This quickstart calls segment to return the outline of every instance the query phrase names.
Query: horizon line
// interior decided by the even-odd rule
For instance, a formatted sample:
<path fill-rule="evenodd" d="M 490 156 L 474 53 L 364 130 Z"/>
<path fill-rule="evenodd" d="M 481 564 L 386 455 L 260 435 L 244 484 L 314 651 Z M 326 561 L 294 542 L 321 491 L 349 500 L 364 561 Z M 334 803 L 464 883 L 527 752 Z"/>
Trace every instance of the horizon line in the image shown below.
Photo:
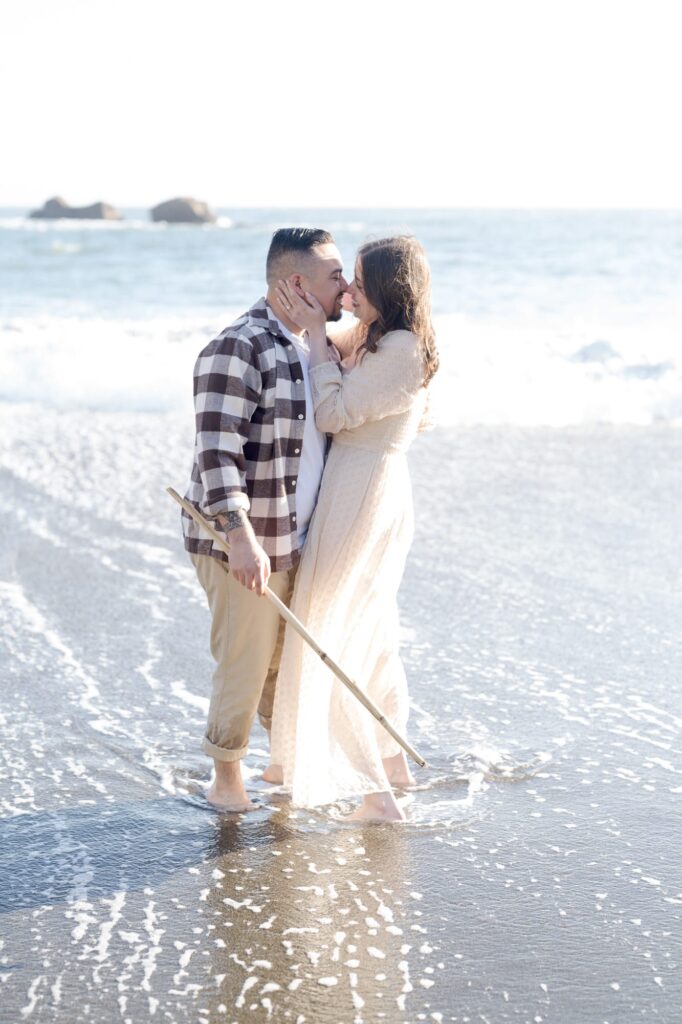
<path fill-rule="evenodd" d="M 372 211 L 376 210 L 395 211 L 433 211 L 482 212 L 489 211 L 524 212 L 531 211 L 554 212 L 682 212 L 682 206 L 658 205 L 568 205 L 482 204 L 461 205 L 451 204 L 419 205 L 337 204 L 339 205 L 283 203 L 253 204 L 231 204 L 227 205 L 206 203 L 213 210 L 352 210 Z M 35 203 L 4 203 L 0 200 L 0 209 L 16 210 L 18 211 L 40 209 Z M 110 204 L 116 209 L 125 209 L 150 211 L 153 207 L 147 204 L 125 202 L 118 204 Z M 88 206 L 104 200 L 96 200 L 95 203 L 83 204 Z"/>

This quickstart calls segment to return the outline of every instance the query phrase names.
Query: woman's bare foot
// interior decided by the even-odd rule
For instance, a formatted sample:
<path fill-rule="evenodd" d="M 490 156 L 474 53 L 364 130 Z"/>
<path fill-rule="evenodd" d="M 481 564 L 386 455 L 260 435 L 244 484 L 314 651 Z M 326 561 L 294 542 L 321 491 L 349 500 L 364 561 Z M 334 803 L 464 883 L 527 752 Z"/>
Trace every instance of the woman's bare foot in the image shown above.
<path fill-rule="evenodd" d="M 283 785 L 283 773 L 282 766 L 274 764 L 270 764 L 265 770 L 262 776 L 263 781 L 278 785 Z"/>
<path fill-rule="evenodd" d="M 215 778 L 206 794 L 207 799 L 218 809 L 231 812 L 243 812 L 256 809 L 245 790 L 241 774 L 240 761 L 228 762 L 219 761 L 214 759 L 215 769 Z"/>
<path fill-rule="evenodd" d="M 415 785 L 415 780 L 409 769 L 405 754 L 402 750 L 400 753 L 392 757 L 382 759 L 383 763 L 389 782 L 393 785 L 402 788 Z"/>
<path fill-rule="evenodd" d="M 405 815 L 391 792 L 370 793 L 364 797 L 363 802 L 355 811 L 348 816 L 347 820 L 386 822 L 405 821 Z"/>

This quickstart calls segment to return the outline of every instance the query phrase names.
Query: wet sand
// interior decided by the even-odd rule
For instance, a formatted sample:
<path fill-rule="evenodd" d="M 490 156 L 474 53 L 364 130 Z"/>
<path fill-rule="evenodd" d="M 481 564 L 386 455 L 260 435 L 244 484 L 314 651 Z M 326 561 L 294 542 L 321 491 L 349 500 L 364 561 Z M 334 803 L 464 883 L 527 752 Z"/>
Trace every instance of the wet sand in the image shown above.
<path fill-rule="evenodd" d="M 0 799 L 0 1021 L 20 1021 L 325 1022 L 538 1022 L 620 1024 L 644 1020 L 677 1022 L 682 1004 L 682 857 L 679 852 L 682 790 L 682 540 L 680 534 L 682 432 L 673 428 L 447 429 L 421 438 L 410 453 L 418 530 L 402 590 L 403 650 L 413 701 L 410 739 L 429 761 L 409 799 L 407 825 L 349 826 L 343 805 L 315 813 L 292 810 L 282 792 L 257 780 L 267 760 L 264 734 L 256 725 L 247 767 L 260 809 L 246 817 L 219 815 L 203 799 L 208 763 L 200 750 L 211 672 L 208 611 L 180 539 L 177 509 L 162 490 L 168 483 L 184 491 L 191 456 L 192 424 L 176 415 L 55 412 L 0 404 L 0 641 L 2 648 Z"/>

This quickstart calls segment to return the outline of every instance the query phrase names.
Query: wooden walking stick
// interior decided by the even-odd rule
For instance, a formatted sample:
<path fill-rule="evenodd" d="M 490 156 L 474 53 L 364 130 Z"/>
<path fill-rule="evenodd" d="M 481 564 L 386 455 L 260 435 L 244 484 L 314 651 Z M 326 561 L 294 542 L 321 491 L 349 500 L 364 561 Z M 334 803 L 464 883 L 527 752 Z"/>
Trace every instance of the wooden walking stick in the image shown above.
<path fill-rule="evenodd" d="M 300 621 L 267 585 L 264 595 L 275 607 L 279 613 L 312 648 L 335 675 L 354 695 L 410 757 L 421 767 L 426 767 L 426 762 L 396 730 L 379 709 L 362 690 L 336 663 L 330 656 L 326 654 Z M 197 511 L 193 505 L 184 499 L 172 487 L 166 487 L 167 491 L 171 496 L 212 539 L 229 556 L 229 545 L 201 514 Z"/>

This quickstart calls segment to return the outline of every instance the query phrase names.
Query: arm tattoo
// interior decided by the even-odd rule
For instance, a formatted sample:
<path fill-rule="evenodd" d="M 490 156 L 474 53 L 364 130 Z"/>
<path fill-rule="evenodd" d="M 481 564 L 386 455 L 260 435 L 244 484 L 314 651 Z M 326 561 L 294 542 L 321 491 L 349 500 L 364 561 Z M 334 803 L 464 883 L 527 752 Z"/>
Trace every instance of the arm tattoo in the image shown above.
<path fill-rule="evenodd" d="M 237 509 L 220 514 L 225 531 L 229 533 L 233 529 L 246 526 L 247 518 L 243 510 Z"/>

